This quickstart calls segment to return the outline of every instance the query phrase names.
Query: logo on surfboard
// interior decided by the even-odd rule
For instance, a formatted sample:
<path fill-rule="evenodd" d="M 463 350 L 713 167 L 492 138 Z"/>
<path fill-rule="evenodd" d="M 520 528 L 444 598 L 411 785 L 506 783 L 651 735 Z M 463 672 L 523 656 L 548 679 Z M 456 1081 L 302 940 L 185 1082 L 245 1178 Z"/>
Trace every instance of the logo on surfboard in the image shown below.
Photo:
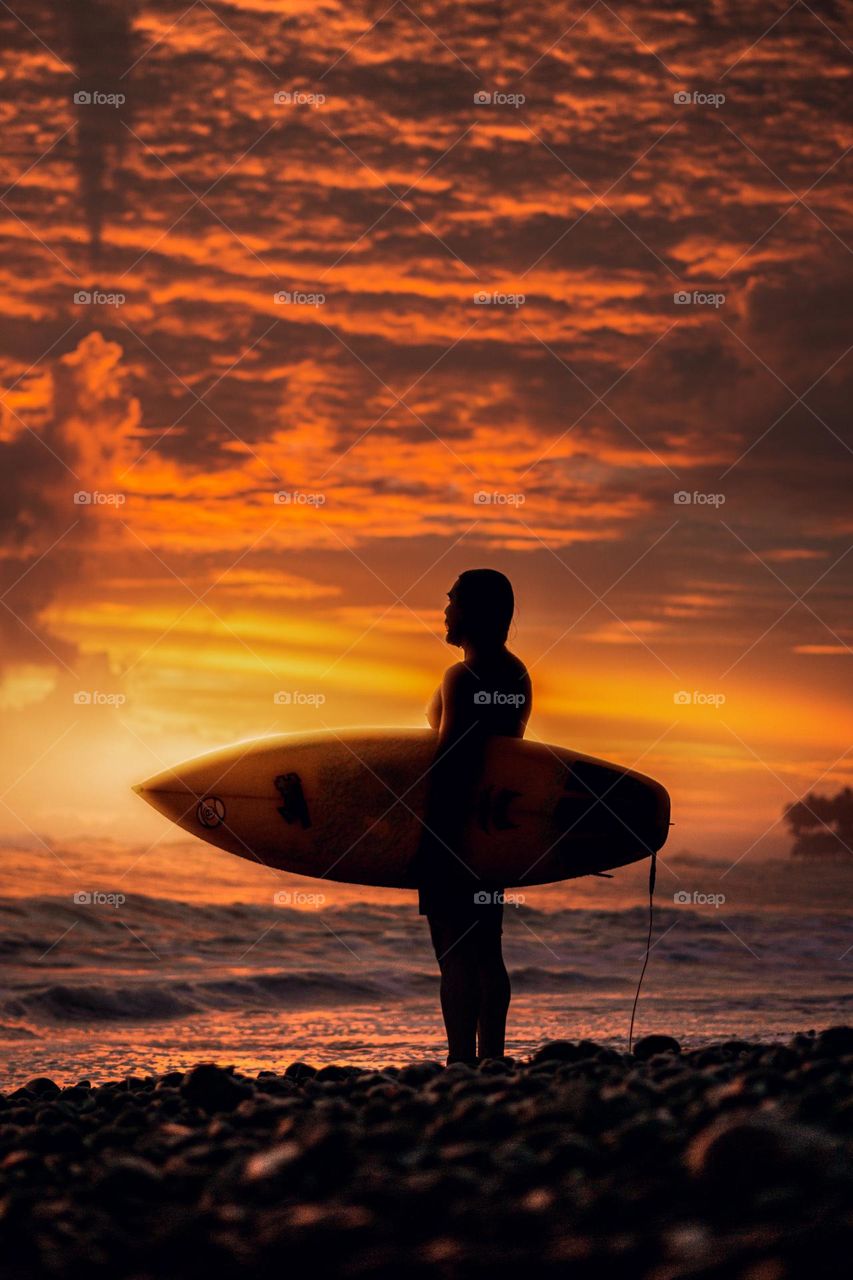
<path fill-rule="evenodd" d="M 274 784 L 282 799 L 282 803 L 278 808 L 278 812 L 288 823 L 299 822 L 303 828 L 311 827 L 311 821 L 300 778 L 298 773 L 291 772 L 276 776 Z"/>
<path fill-rule="evenodd" d="M 223 802 L 218 796 L 207 796 L 200 801 L 197 807 L 197 817 L 200 824 L 207 829 L 215 828 L 223 822 L 226 810 Z"/>

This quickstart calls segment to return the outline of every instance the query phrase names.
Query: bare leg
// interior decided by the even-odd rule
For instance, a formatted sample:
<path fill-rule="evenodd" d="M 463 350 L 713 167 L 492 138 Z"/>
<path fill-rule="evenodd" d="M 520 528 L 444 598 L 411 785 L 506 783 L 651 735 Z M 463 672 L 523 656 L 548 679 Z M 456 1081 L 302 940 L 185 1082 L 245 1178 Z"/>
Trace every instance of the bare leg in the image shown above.
<path fill-rule="evenodd" d="M 480 1058 L 498 1058 L 504 1056 L 507 1015 L 511 997 L 510 980 L 503 960 L 500 934 L 478 940 L 476 956 L 479 992 L 478 1049 Z"/>
<path fill-rule="evenodd" d="M 476 1038 L 480 993 L 476 953 L 472 941 L 453 928 L 452 921 L 431 916 L 429 922 L 435 952 L 441 972 L 440 998 L 448 1042 L 448 1063 L 455 1061 L 473 1062 L 476 1058 Z"/>

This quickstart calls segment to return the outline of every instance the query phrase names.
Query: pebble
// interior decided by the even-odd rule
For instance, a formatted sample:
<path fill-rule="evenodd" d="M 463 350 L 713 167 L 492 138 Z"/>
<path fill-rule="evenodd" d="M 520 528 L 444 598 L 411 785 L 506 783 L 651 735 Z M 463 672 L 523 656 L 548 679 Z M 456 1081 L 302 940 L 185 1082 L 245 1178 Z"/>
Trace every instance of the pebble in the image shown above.
<path fill-rule="evenodd" d="M 41 1097 L 58 1095 L 60 1091 L 60 1087 L 53 1081 L 46 1077 L 38 1077 L 28 1081 L 24 1087 L 29 1093 L 35 1094 Z"/>
<path fill-rule="evenodd" d="M 516 1280 L 528 1270 L 551 1280 L 570 1274 L 585 1280 L 611 1275 L 629 1280 L 793 1280 L 842 1274 L 853 1250 L 853 1228 L 845 1207 L 853 1196 L 849 1157 L 853 1140 L 853 1028 L 833 1027 L 775 1044 L 731 1040 L 690 1051 L 670 1036 L 645 1036 L 629 1056 L 587 1040 L 544 1043 L 529 1061 L 507 1058 L 443 1066 L 434 1060 L 370 1069 L 340 1064 L 317 1067 L 301 1061 L 251 1077 L 210 1062 L 152 1077 L 60 1085 L 38 1076 L 0 1098 L 0 1256 L 5 1280 L 268 1280 L 286 1273 L 358 1280 Z"/>
<path fill-rule="evenodd" d="M 233 1073 L 211 1063 L 203 1063 L 195 1066 L 183 1076 L 180 1086 L 180 1091 L 189 1102 L 194 1103 L 208 1113 L 219 1111 L 231 1112 L 245 1099 L 252 1098 L 253 1092 L 250 1081 L 236 1078 Z"/>
<path fill-rule="evenodd" d="M 681 1045 L 677 1040 L 669 1036 L 663 1035 L 649 1035 L 638 1040 L 634 1047 L 634 1056 L 641 1061 L 647 1060 L 654 1056 L 661 1054 L 681 1054 Z"/>

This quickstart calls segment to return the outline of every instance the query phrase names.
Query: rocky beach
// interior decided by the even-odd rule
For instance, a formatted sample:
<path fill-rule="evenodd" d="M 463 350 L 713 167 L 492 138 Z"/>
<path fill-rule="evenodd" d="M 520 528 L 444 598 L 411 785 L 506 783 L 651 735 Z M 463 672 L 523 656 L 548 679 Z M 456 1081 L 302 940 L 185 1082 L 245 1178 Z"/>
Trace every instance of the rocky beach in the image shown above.
<path fill-rule="evenodd" d="M 59 1084 L 40 1076 L 8 1091 L 0 1102 L 0 1250 L 6 1278 L 169 1280 L 306 1275 L 391 1280 L 400 1277 L 515 1277 L 528 1265 L 549 1276 L 779 1280 L 849 1275 L 853 1220 L 850 1149 L 853 1132 L 853 1027 L 799 1033 L 785 1043 L 730 1040 L 688 1049 L 666 1035 L 646 1035 L 629 1054 L 588 1041 L 549 1041 L 528 1059 L 487 1060 L 473 1066 L 425 1061 L 379 1069 L 298 1062 L 251 1076 L 209 1062 L 163 1074 Z"/>

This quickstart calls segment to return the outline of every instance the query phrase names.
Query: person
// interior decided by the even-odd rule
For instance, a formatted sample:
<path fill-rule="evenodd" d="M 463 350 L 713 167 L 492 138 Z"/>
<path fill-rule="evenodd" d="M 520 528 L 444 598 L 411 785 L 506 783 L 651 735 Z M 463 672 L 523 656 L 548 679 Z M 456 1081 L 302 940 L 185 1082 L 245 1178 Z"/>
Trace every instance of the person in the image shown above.
<path fill-rule="evenodd" d="M 450 589 L 445 614 L 446 642 L 463 650 L 464 659 L 447 669 L 427 709 L 427 719 L 438 736 L 437 751 L 428 777 L 424 827 L 413 866 L 419 894 L 419 913 L 426 916 L 440 972 L 440 998 L 448 1045 L 447 1063 L 503 1057 L 511 988 L 501 950 L 504 888 L 475 875 L 460 852 L 462 832 L 475 803 L 488 739 L 493 736 L 522 737 L 532 708 L 531 680 L 523 662 L 505 647 L 515 605 L 512 585 L 504 574 L 490 568 L 463 571 Z"/>

